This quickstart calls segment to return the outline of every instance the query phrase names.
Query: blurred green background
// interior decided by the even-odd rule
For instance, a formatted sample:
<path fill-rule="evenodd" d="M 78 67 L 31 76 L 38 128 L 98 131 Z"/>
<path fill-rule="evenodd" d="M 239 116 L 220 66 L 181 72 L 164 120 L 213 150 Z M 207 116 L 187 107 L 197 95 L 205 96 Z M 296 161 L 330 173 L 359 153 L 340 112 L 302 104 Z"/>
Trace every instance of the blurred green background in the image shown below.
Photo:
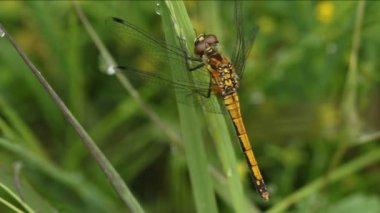
<path fill-rule="evenodd" d="M 263 175 L 271 194 L 270 202 L 262 202 L 250 183 L 248 171 L 238 145 L 234 144 L 241 180 L 249 205 L 249 211 L 336 212 L 380 212 L 380 134 L 380 77 L 378 56 L 380 52 L 380 3 L 373 1 L 366 2 L 361 17 L 357 16 L 360 2 L 355 1 L 253 1 L 244 3 L 243 18 L 248 26 L 260 25 L 260 30 L 249 58 L 240 91 L 243 117 Z M 48 2 L 40 1 L 1 1 L 0 6 L 0 21 L 44 75 L 115 167 L 146 212 L 195 212 L 196 208 L 186 162 L 181 146 L 177 145 L 152 122 L 114 76 L 104 75 L 98 50 L 78 19 L 71 2 L 67 1 Z M 126 212 L 125 208 L 109 183 L 77 136 L 7 40 L 2 38 L 0 45 L 0 182 L 15 192 L 19 190 L 26 203 L 39 212 Z M 161 18 L 156 13 L 156 2 L 114 1 L 84 1 L 80 4 L 95 30 L 114 57 L 125 64 L 144 66 L 144 53 L 150 49 L 129 49 L 114 36 L 105 20 L 112 16 L 122 17 L 157 36 L 163 36 Z M 185 1 L 186 8 L 197 32 L 211 32 L 216 28 L 224 53 L 231 53 L 233 44 L 233 10 L 231 3 Z M 153 91 L 140 87 L 138 92 L 168 128 L 176 134 L 180 134 L 177 105 L 158 90 Z M 213 142 L 205 126 L 204 134 L 207 157 L 218 173 L 224 178 Z M 235 212 L 234 207 L 218 192 L 216 198 L 219 212 Z M 0 212 L 13 212 L 8 208 L 0 202 Z M 0 197 L 6 200 L 13 200 L 1 189 Z M 358 49 L 352 48 L 355 35 L 360 45 Z M 15 181 L 19 177 L 22 189 L 17 189 Z M 355 24 L 362 18 L 361 24 L 355 30 Z M 221 192 L 225 188 L 214 186 Z"/>

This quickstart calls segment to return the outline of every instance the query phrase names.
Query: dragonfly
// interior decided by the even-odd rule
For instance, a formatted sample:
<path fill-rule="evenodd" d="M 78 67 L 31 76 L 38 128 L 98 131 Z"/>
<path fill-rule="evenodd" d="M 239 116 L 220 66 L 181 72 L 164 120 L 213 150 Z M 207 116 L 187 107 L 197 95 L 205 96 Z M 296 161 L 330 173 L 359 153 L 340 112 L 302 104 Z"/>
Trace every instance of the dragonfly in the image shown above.
<path fill-rule="evenodd" d="M 241 4 L 235 4 L 234 16 L 236 27 L 236 38 L 234 52 L 231 60 L 220 52 L 218 48 L 219 41 L 216 35 L 203 33 L 199 34 L 194 41 L 194 52 L 195 56 L 190 55 L 184 46 L 183 41 L 179 38 L 179 45 L 172 45 L 152 36 L 148 33 L 126 20 L 116 17 L 112 17 L 111 23 L 112 27 L 120 37 L 127 40 L 131 40 L 149 48 L 150 57 L 145 58 L 147 61 L 151 60 L 157 62 L 152 68 L 160 68 L 160 70 L 141 69 L 131 66 L 116 65 L 113 69 L 126 73 L 127 77 L 147 80 L 151 84 L 155 84 L 168 86 L 178 91 L 182 91 L 186 93 L 185 97 L 192 95 L 197 96 L 198 104 L 208 111 L 219 112 L 212 106 L 214 102 L 210 101 L 211 97 L 216 96 L 224 103 L 225 110 L 232 121 L 236 134 L 250 171 L 252 182 L 260 196 L 265 200 L 269 200 L 269 194 L 250 143 L 249 138 L 242 117 L 238 92 L 237 93 L 243 74 L 246 61 L 259 28 L 255 27 L 251 31 L 246 32 L 243 26 L 243 21 L 241 17 Z M 188 72 L 198 72 L 206 76 L 203 80 L 179 81 L 173 81 L 171 74 L 161 69 L 164 62 L 169 60 L 173 60 L 185 64 Z"/>

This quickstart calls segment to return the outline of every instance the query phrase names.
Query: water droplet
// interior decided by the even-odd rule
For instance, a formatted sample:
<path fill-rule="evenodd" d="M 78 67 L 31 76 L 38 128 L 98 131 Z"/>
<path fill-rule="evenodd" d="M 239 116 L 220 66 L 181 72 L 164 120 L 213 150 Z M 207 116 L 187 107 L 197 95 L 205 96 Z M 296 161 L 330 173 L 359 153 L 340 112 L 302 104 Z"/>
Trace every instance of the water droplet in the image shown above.
<path fill-rule="evenodd" d="M 0 36 L 1 38 L 5 36 L 5 32 L 0 29 Z"/>
<path fill-rule="evenodd" d="M 155 13 L 160 16 L 161 14 L 161 7 L 159 2 L 157 2 L 156 5 Z"/>
<path fill-rule="evenodd" d="M 112 65 L 108 67 L 107 70 L 107 74 L 110 75 L 114 75 L 116 72 L 115 66 Z"/>

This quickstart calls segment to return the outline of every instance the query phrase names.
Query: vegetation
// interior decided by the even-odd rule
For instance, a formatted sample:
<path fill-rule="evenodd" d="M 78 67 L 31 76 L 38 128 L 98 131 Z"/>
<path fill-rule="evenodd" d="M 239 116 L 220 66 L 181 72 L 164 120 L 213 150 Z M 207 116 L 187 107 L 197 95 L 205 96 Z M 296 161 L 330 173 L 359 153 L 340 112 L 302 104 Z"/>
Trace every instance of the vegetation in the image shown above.
<path fill-rule="evenodd" d="M 262 201 L 250 182 L 249 175 L 230 122 L 221 114 L 209 113 L 175 102 L 176 98 L 161 88 L 134 81 L 124 74 L 106 75 L 107 67 L 116 63 L 160 71 L 160 67 L 151 67 L 149 61 L 153 48 L 116 35 L 107 20 L 111 17 L 121 17 L 169 43 L 175 44 L 179 32 L 185 37 L 190 52 L 194 31 L 218 34 L 222 52 L 229 56 L 233 50 L 235 24 L 233 14 L 233 2 L 217 1 L 171 1 L 166 2 L 144 1 L 85 1 L 75 4 L 70 1 L 47 2 L 41 1 L 1 1 L 0 6 L 0 22 L 46 79 L 95 142 L 100 152 L 94 151 L 95 144 L 83 142 L 5 36 L 0 41 L 0 212 L 244 212 L 309 212 L 313 211 L 334 212 L 380 212 L 380 187 L 377 180 L 380 175 L 380 132 L 379 89 L 380 77 L 378 56 L 380 52 L 379 3 L 374 1 L 262 1 L 244 2 L 244 9 L 241 14 L 247 28 L 261 26 L 249 58 L 239 92 L 244 121 L 262 173 L 271 193 L 271 199 L 267 202 Z M 171 61 L 169 66 L 181 70 L 181 65 Z"/>

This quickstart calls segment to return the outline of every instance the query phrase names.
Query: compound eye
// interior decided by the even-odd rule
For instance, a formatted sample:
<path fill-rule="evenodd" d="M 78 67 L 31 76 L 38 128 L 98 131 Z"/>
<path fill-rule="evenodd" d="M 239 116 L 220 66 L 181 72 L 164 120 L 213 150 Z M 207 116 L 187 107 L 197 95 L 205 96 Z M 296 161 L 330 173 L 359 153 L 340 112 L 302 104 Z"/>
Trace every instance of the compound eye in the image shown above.
<path fill-rule="evenodd" d="M 216 36 L 211 34 L 209 35 L 207 35 L 205 39 L 205 42 L 208 44 L 213 45 L 218 43 L 218 40 Z"/>
<path fill-rule="evenodd" d="M 205 42 L 197 42 L 195 45 L 194 52 L 195 54 L 201 56 L 203 55 L 206 48 L 206 46 Z"/>

